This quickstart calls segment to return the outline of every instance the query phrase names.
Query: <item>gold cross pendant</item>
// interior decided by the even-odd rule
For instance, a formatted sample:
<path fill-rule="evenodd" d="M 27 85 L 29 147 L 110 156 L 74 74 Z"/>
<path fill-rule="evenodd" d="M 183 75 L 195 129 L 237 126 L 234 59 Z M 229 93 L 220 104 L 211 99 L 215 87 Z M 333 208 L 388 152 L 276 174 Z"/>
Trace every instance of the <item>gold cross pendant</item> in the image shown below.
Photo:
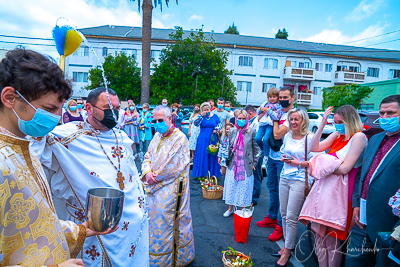
<path fill-rule="evenodd" d="M 117 178 L 118 176 L 117 181 L 119 184 L 120 189 L 123 190 L 124 188 L 124 183 L 123 181 L 125 180 L 123 176 L 121 171 L 118 171 L 117 176 Z"/>

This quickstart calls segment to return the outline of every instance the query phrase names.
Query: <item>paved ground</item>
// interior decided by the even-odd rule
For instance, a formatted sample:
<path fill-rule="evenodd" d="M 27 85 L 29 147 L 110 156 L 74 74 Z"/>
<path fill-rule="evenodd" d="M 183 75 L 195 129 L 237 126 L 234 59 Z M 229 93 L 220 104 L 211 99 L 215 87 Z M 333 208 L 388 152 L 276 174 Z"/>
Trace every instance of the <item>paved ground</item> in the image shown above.
<path fill-rule="evenodd" d="M 227 206 L 222 199 L 216 200 L 203 199 L 200 183 L 195 178 L 191 178 L 191 207 L 193 219 L 195 247 L 196 251 L 196 256 L 190 267 L 202 267 L 223 266 L 221 251 L 226 250 L 229 246 L 248 255 L 251 251 L 251 257 L 254 262 L 254 266 L 259 266 L 266 267 L 275 265 L 278 259 L 273 257 L 269 254 L 276 253 L 283 246 L 283 242 L 270 242 L 267 237 L 273 232 L 273 228 L 261 228 L 256 225 L 256 222 L 263 219 L 268 209 L 268 191 L 265 184 L 265 178 L 263 182 L 261 196 L 258 204 L 255 208 L 249 233 L 247 244 L 239 243 L 235 243 L 233 216 L 225 218 L 221 215 L 227 210 Z M 296 257 L 293 257 L 291 261 L 287 266 L 293 267 L 302 266 L 311 267 L 318 266 L 312 257 L 309 257 L 310 253 L 306 230 L 305 226 L 299 225 L 298 241 L 303 234 L 303 236 L 296 250 Z M 223 180 L 218 183 L 223 185 Z M 302 263 L 294 259 L 298 258 Z M 308 261 L 303 261 L 308 257 Z"/>

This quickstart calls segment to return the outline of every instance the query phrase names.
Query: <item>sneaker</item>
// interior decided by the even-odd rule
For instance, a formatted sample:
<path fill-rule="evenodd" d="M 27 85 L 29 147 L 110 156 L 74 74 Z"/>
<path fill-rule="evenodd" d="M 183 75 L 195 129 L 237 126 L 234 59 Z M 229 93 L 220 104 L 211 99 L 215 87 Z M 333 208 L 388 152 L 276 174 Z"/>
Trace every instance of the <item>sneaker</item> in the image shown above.
<path fill-rule="evenodd" d="M 282 239 L 283 237 L 283 230 L 281 226 L 277 225 L 273 233 L 269 236 L 269 240 L 273 242 L 276 242 Z"/>
<path fill-rule="evenodd" d="M 259 151 L 256 156 L 256 158 L 259 158 L 263 156 L 264 154 L 262 150 L 259 150 Z"/>
<path fill-rule="evenodd" d="M 256 224 L 258 225 L 256 226 L 263 227 L 268 227 L 275 228 L 277 225 L 277 221 L 278 221 L 277 219 L 273 220 L 269 218 L 269 215 L 265 217 L 262 221 L 258 221 Z"/>
<path fill-rule="evenodd" d="M 225 217 L 229 217 L 232 213 L 233 215 L 233 210 L 231 211 L 227 210 L 223 215 Z"/>
<path fill-rule="evenodd" d="M 267 169 L 268 157 L 264 156 L 263 158 L 262 167 L 261 165 L 262 169 Z"/>

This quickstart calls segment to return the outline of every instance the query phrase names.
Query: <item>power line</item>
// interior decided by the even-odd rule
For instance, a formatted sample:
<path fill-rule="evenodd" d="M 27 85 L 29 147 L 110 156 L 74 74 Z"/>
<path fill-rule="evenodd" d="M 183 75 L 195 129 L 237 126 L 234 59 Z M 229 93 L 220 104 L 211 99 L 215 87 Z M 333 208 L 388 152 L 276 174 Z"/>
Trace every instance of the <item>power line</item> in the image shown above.
<path fill-rule="evenodd" d="M 378 45 L 392 42 L 397 41 L 399 41 L 400 39 L 396 39 L 394 40 L 388 41 L 375 44 L 371 45 L 368 46 L 371 46 Z"/>
<path fill-rule="evenodd" d="M 30 37 L 16 36 L 4 35 L 0 35 L 0 37 L 14 38 L 29 39 L 38 40 L 42 40 L 53 41 L 53 39 L 46 38 Z"/>
<path fill-rule="evenodd" d="M 342 43 L 342 45 L 352 43 L 361 41 L 371 39 L 378 37 L 379 37 L 391 34 L 396 32 L 400 32 L 400 30 L 395 30 L 397 31 L 394 31 L 378 35 L 366 38 L 353 41 Z"/>
<path fill-rule="evenodd" d="M 30 43 L 14 42 L 8 41 L 4 41 L 0 40 L 1 43 L 17 44 L 22 45 L 32 45 L 47 46 L 56 46 L 53 44 L 44 44 Z"/>

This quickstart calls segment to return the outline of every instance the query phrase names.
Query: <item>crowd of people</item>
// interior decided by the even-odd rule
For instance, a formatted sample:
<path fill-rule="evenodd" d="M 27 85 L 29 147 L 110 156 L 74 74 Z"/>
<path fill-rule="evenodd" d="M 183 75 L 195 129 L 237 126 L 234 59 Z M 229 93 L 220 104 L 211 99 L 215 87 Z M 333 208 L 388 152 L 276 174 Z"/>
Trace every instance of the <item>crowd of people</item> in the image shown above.
<path fill-rule="evenodd" d="M 258 205 L 264 168 L 269 196 L 269 207 L 265 217 L 257 226 L 275 228 L 268 240 L 278 241 L 284 238 L 284 245 L 280 251 L 274 251 L 272 255 L 278 257 L 277 266 L 285 266 L 296 248 L 298 224 L 310 225 L 315 235 L 319 266 L 341 266 L 345 259 L 345 266 L 400 266 L 400 260 L 400 210 L 400 180 L 396 177 L 400 166 L 400 95 L 392 95 L 383 99 L 380 105 L 380 125 L 384 131 L 368 140 L 363 131 L 363 125 L 357 112 L 353 106 L 327 107 L 317 132 L 310 134 L 308 112 L 303 108 L 295 107 L 296 96 L 292 87 L 270 88 L 267 100 L 258 108 L 251 105 L 233 111 L 230 103 L 221 98 L 195 105 L 189 120 L 188 139 L 182 131 L 183 114 L 178 103 L 173 103 L 169 108 L 167 98 L 151 111 L 149 104 L 143 104 L 141 112 L 130 99 L 126 109 L 122 109 L 118 95 L 111 89 L 100 87 L 90 91 L 85 104 L 82 99 L 70 99 L 71 87 L 59 67 L 41 54 L 28 50 L 16 49 L 8 52 L 0 64 L 0 83 L 1 87 L 0 118 L 0 265 L 6 266 L 186 266 L 193 261 L 195 254 L 190 199 L 189 172 L 192 164 L 192 177 L 225 176 L 223 198 L 227 206 L 224 217 L 230 217 L 235 207 Z M 96 187 L 111 187 L 125 192 L 125 202 L 119 226 L 102 232 L 95 231 L 86 221 L 86 196 L 88 189 Z M 323 129 L 332 112 L 336 131 L 322 140 Z M 143 155 L 140 173 L 134 161 L 141 151 Z M 218 152 L 210 151 L 210 145 L 218 146 Z M 348 242 L 346 251 L 342 251 L 344 242 Z M 61 111 L 66 100 L 66 110 Z"/>

